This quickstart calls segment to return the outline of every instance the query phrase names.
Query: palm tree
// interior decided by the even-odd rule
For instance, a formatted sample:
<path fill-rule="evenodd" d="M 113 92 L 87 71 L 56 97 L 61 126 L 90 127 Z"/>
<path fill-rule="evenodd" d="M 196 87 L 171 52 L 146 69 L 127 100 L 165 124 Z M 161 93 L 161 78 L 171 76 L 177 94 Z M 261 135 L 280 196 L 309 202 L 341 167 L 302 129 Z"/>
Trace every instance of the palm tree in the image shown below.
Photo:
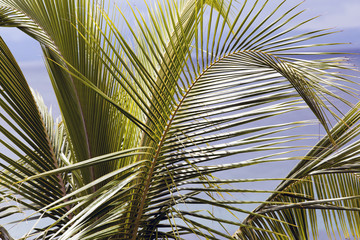
<path fill-rule="evenodd" d="M 0 0 L 0 25 L 6 27 L 16 27 L 40 43 L 50 78 L 60 107 L 62 120 L 55 121 L 38 94 L 31 90 L 4 40 L 0 41 L 1 147 L 10 154 L 0 153 L 2 171 L 0 175 L 2 209 L 1 218 L 11 215 L 18 217 L 18 222 L 33 221 L 35 225 L 23 239 L 301 239 L 316 238 L 323 224 L 330 235 L 360 236 L 360 209 L 359 146 L 360 120 L 359 104 L 351 104 L 357 85 L 351 81 L 352 70 L 340 53 L 322 51 L 336 44 L 314 43 L 335 31 L 330 29 L 299 33 L 301 27 L 314 19 L 298 22 L 297 17 L 302 14 L 301 4 L 292 6 L 285 0 L 271 6 L 269 1 L 197 0 L 164 1 L 154 4 L 144 4 L 141 9 L 127 5 L 120 9 L 106 1 L 74 0 Z M 326 133 L 320 138 L 316 132 L 320 123 Z M 2 239 L 11 239 L 5 229 L 1 228 Z"/>

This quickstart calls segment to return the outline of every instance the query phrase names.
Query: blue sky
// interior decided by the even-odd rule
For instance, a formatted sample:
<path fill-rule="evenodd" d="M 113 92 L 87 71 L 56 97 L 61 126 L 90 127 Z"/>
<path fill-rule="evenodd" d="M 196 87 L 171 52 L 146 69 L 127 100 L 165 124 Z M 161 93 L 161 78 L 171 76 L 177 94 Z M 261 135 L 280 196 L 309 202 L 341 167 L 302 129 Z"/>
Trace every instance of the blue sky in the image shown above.
<path fill-rule="evenodd" d="M 343 1 L 335 0 L 309 0 L 304 3 L 304 7 L 308 8 L 308 13 L 312 15 L 317 15 L 319 14 L 323 16 L 313 24 L 313 28 L 333 27 L 337 27 L 344 30 L 351 29 L 360 29 L 360 18 L 359 14 L 360 6 L 360 1 L 356 0 L 341 0 Z"/>
<path fill-rule="evenodd" d="M 339 30 L 343 30 L 343 32 L 330 37 L 328 41 L 341 42 L 351 42 L 353 45 L 341 47 L 341 50 L 346 49 L 352 51 L 360 52 L 360 0 L 308 0 L 303 5 L 307 10 L 302 18 L 307 18 L 319 15 L 322 16 L 310 24 L 304 26 L 302 30 L 313 30 L 323 28 L 334 27 Z M 44 65 L 41 50 L 37 42 L 16 29 L 10 29 L 0 28 L 0 34 L 9 46 L 23 71 L 31 87 L 40 93 L 48 106 L 52 105 L 54 109 L 54 115 L 57 116 L 59 115 L 55 97 L 51 89 L 51 85 Z M 141 8 L 143 0 L 135 0 L 131 2 Z M 289 4 L 301 2 L 297 0 L 289 0 Z M 15 234 L 15 228 L 10 231 Z M 123 0 L 116 0 L 117 4 Z"/>

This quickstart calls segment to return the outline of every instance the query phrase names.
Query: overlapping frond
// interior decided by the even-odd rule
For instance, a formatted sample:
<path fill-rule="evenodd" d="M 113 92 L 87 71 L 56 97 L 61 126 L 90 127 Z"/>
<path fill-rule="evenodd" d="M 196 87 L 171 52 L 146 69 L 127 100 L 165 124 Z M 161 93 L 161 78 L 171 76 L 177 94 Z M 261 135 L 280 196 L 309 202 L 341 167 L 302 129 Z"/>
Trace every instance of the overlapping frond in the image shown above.
<path fill-rule="evenodd" d="M 15 60 L 3 41 L 1 41 L 1 107 L 6 111 L 1 113 L 2 121 L 8 125 L 1 125 L 1 133 L 7 138 L 1 139 L 2 148 L 8 148 L 8 153 L 1 151 L 1 159 L 8 164 L 2 163 L 1 185 L 4 190 L 2 196 L 2 202 L 16 202 L 15 206 L 11 205 L 4 207 L 4 217 L 30 209 L 34 212 L 29 219 L 42 218 L 52 218 L 55 223 L 44 229 L 39 229 L 26 237 L 42 236 L 48 239 L 54 235 L 65 232 L 70 224 L 66 224 L 76 215 L 80 218 L 81 214 L 90 214 L 93 210 L 95 215 L 103 212 L 93 205 L 101 193 L 108 192 L 109 188 L 119 184 L 119 189 L 114 192 L 116 201 L 124 201 L 124 197 L 119 197 L 119 193 L 128 198 L 123 208 L 125 209 L 133 197 L 130 193 L 137 185 L 129 183 L 137 180 L 138 176 L 144 174 L 145 161 L 135 161 L 138 157 L 145 153 L 146 148 L 127 149 L 124 151 L 116 152 L 96 158 L 78 162 L 73 154 L 72 144 L 69 140 L 65 126 L 62 122 L 55 124 L 50 113 L 43 103 L 41 97 L 31 91 Z M 119 161 L 125 166 L 117 168 L 94 181 L 87 183 L 81 170 L 88 169 L 97 165 L 115 165 Z M 105 206 L 114 200 L 114 195 L 109 195 L 107 200 L 103 202 Z M 116 215 L 117 222 L 120 217 L 114 209 L 110 216 Z M 99 185 L 104 186 L 94 193 L 93 189 Z M 88 227 L 88 224 L 81 224 L 82 227 Z M 99 228 L 93 227 L 90 232 Z M 74 227 L 77 223 L 70 222 Z M 137 162 L 135 165 L 130 162 Z"/>
<path fill-rule="evenodd" d="M 11 165 L 4 165 L 5 197 L 9 190 L 34 203 L 32 209 L 55 220 L 49 226 L 37 230 L 27 237 L 51 239 L 186 239 L 188 235 L 194 234 L 206 239 L 232 238 L 289 239 L 306 238 L 317 233 L 316 208 L 321 210 L 328 229 L 339 224 L 339 232 L 358 234 L 359 229 L 350 222 L 359 219 L 358 192 L 347 185 L 356 187 L 358 183 L 358 119 L 357 108 L 352 109 L 342 120 L 338 102 L 351 107 L 347 97 L 355 94 L 348 85 L 353 83 L 337 70 L 351 70 L 341 57 L 324 58 L 322 52 L 303 52 L 304 48 L 337 45 L 309 43 L 334 32 L 330 28 L 298 34 L 299 28 L 313 19 L 297 23 L 296 19 L 303 11 L 299 9 L 300 4 L 288 9 L 285 0 L 273 5 L 268 1 L 234 1 L 230 0 L 164 1 L 153 4 L 145 3 L 146 15 L 129 4 L 124 11 L 115 5 L 112 17 L 102 2 L 85 1 L 0 0 L 0 25 L 18 27 L 40 42 L 62 114 L 63 120 L 57 127 L 41 103 L 36 104 L 23 76 L 3 44 L 2 64 L 10 71 L 2 71 L 2 107 L 8 113 L 3 118 L 23 140 L 3 128 L 4 135 L 16 145 L 17 149 L 2 141 L 4 145 L 18 155 L 19 160 L 15 161 L 2 153 L 1 157 Z M 258 178 L 248 178 L 239 174 L 241 170 L 264 164 L 300 160 L 289 175 Z M 312 130 L 306 130 L 313 123 L 312 116 L 316 117 L 328 134 L 312 148 L 305 142 L 314 135 Z M 274 191 L 264 187 L 245 188 L 243 183 L 282 181 Z M 268 199 L 243 200 L 243 193 L 266 194 Z M 322 56 L 312 60 L 300 58 L 302 54 Z M 37 193 L 30 193 L 27 188 L 34 185 L 40 189 Z M 250 211 L 247 204 L 261 204 L 254 211 Z M 347 96 L 339 95 L 336 91 L 345 92 Z M 301 117 L 289 120 L 294 114 Z M 332 129 L 330 122 L 338 122 Z M 330 218 L 329 211 L 336 213 Z"/>
<path fill-rule="evenodd" d="M 131 104 L 129 95 L 123 94 L 126 90 L 119 83 L 113 80 L 121 78 L 128 79 L 128 74 L 110 76 L 112 69 L 107 69 L 102 62 L 102 57 L 98 55 L 99 47 L 104 45 L 104 39 L 101 34 L 104 20 L 100 16 L 99 7 L 103 8 L 104 4 L 98 1 L 57 1 L 2 1 L 4 26 L 11 26 L 15 25 L 23 31 L 38 40 L 43 49 L 50 77 L 57 97 L 69 140 L 73 147 L 73 154 L 77 162 L 103 154 L 133 147 L 138 144 L 140 131 L 129 119 L 120 114 L 105 100 L 99 96 L 69 73 L 69 64 L 73 67 L 92 84 L 98 88 L 121 106 L 129 114 L 139 117 L 139 105 Z M 112 163 L 104 168 L 105 172 L 101 169 L 83 169 L 83 177 L 89 182 L 110 170 L 120 163 Z M 133 129 L 133 138 L 128 139 L 123 136 L 125 129 Z M 115 52 L 121 54 L 115 45 L 115 50 L 108 47 L 105 51 L 105 55 L 110 55 Z M 113 121 L 122 123 L 114 125 Z M 137 100 L 143 98 L 137 95 Z M 117 66 L 122 63 L 116 63 Z"/>
<path fill-rule="evenodd" d="M 58 153 L 62 150 L 54 148 L 53 143 L 57 142 L 59 147 L 67 148 L 67 146 L 62 144 L 64 136 L 60 133 L 55 133 L 47 131 L 52 127 L 48 125 L 54 122 L 43 114 L 43 109 L 39 109 L 38 105 L 23 75 L 11 53 L 1 38 L 0 42 L 1 56 L 1 83 L 0 81 L 1 93 L 0 104 L 4 110 L 0 115 L 4 124 L 0 129 L 4 137 L 1 141 L 2 149 L 8 149 L 0 154 L 2 161 L 1 165 L 3 168 L 1 176 L 1 185 L 10 191 L 5 195 L 9 200 L 16 199 L 23 207 L 35 210 L 53 201 L 66 195 L 66 185 L 63 175 L 51 176 L 47 178 L 17 186 L 15 183 L 29 176 L 35 175 L 41 172 L 52 170 L 61 166 L 58 157 Z M 64 209 L 60 208 L 48 214 L 48 217 L 56 218 L 64 213 Z M 28 201 L 32 201 L 31 205 Z"/>
<path fill-rule="evenodd" d="M 320 209 L 322 213 L 322 219 L 328 232 L 329 236 L 339 232 L 345 237 L 354 236 L 359 237 L 359 228 L 352 223 L 359 221 L 360 214 L 359 210 L 359 183 L 358 152 L 357 150 L 359 142 L 355 139 L 359 134 L 359 114 L 357 105 L 350 111 L 343 118 L 332 130 L 332 135 L 337 144 L 333 146 L 328 136 L 324 137 L 298 164 L 287 177 L 290 179 L 282 182 L 277 188 L 278 191 L 289 190 L 294 193 L 299 192 L 305 193 L 306 197 L 302 198 L 296 198 L 285 195 L 277 194 L 272 194 L 266 201 L 283 202 L 292 202 L 292 205 L 287 206 L 264 204 L 257 208 L 254 212 L 265 213 L 270 216 L 277 216 L 289 222 L 296 223 L 297 228 L 292 228 L 286 225 L 274 225 L 263 220 L 257 219 L 250 216 L 245 221 L 256 226 L 266 224 L 271 228 L 275 228 L 279 231 L 294 238 L 306 238 L 311 236 L 315 239 L 318 233 L 317 224 L 318 218 L 315 210 Z M 251 238 L 258 233 L 240 229 L 237 233 L 241 237 Z M 271 237 L 262 235 L 263 239 L 271 239 Z M 293 178 L 303 179 L 301 180 L 290 180 Z M 295 206 L 301 206 L 300 210 Z"/>
<path fill-rule="evenodd" d="M 244 4 L 233 22 L 228 23 L 228 15 L 231 11 L 232 4 L 219 14 L 212 8 L 206 13 L 204 8 L 199 9 L 201 14 L 195 15 L 195 27 L 189 29 L 189 22 L 180 20 L 183 12 L 173 8 L 176 17 L 171 18 L 175 35 L 163 24 L 154 25 L 154 31 L 147 30 L 145 20 L 139 22 L 142 36 L 148 41 L 159 38 L 161 42 L 166 42 L 160 34 L 164 33 L 174 50 L 177 42 L 189 42 L 186 48 L 178 47 L 180 54 L 173 60 L 182 66 L 181 72 L 174 70 L 176 82 L 171 82 L 172 76 L 161 76 L 168 89 L 161 91 L 174 97 L 174 106 L 161 139 L 151 167 L 154 178 L 146 186 L 144 192 L 144 207 L 143 218 L 138 218 L 143 229 L 139 235 L 148 238 L 158 236 L 175 238 L 192 232 L 214 239 L 230 235 L 199 223 L 199 219 L 205 219 L 221 222 L 226 220 L 210 215 L 200 215 L 190 211 L 178 210 L 179 205 L 190 205 L 187 200 L 194 204 L 205 203 L 191 199 L 195 195 L 207 193 L 212 201 L 210 192 L 228 192 L 257 191 L 240 189 L 235 190 L 227 189 L 221 190 L 214 186 L 221 184 L 221 180 L 206 185 L 206 179 L 211 178 L 211 174 L 262 162 L 291 159 L 271 154 L 266 155 L 265 151 L 278 150 L 288 153 L 289 146 L 276 146 L 289 142 L 293 137 L 286 136 L 275 137 L 271 135 L 282 131 L 274 127 L 266 126 L 245 131 L 234 129 L 250 122 L 256 122 L 262 119 L 291 111 L 298 110 L 296 97 L 298 93 L 324 126 L 326 130 L 330 133 L 327 121 L 326 111 L 333 112 L 324 101 L 328 96 L 341 98 L 331 92 L 328 88 L 338 88 L 336 81 L 343 81 L 343 77 L 326 71 L 347 66 L 341 64 L 342 59 L 309 61 L 305 63 L 300 60 L 276 55 L 291 50 L 304 48 L 297 43 L 329 33 L 325 30 L 309 33 L 305 39 L 302 35 L 287 38 L 283 36 L 302 24 L 297 25 L 277 34 L 273 34 L 284 26 L 298 14 L 287 16 L 295 8 L 278 18 L 275 22 L 253 36 L 266 22 L 270 17 L 263 21 L 253 31 L 249 30 L 266 6 L 266 2 L 256 10 L 256 5 L 248 12 L 243 12 Z M 215 160 L 219 161 L 223 158 L 261 150 L 264 156 L 230 164 L 206 165 Z M 170 224 L 161 225 L 163 229 L 174 228 L 168 232 L 144 227 L 149 221 L 161 223 L 169 218 Z M 195 178 L 204 178 L 204 187 L 177 187 Z M 165 7 L 160 7 L 157 13 L 150 13 L 150 21 L 157 22 L 155 16 L 163 16 L 165 11 L 171 11 L 171 3 L 165 3 Z M 144 41 L 138 40 L 140 50 L 145 55 Z M 172 69 L 175 62 L 165 64 L 168 69 Z M 156 211 L 152 201 L 156 207 L 162 206 L 162 211 Z M 177 225 L 175 218 L 186 225 Z M 155 26 L 164 26 L 163 32 Z M 170 54 L 165 48 L 165 56 Z M 160 73 L 165 68 L 160 65 Z M 250 134 L 245 138 L 239 138 L 246 134 Z M 260 227 L 265 233 L 268 229 Z M 248 20 L 253 12 L 255 16 Z M 271 129 L 267 132 L 256 132 Z M 245 211 L 239 208 L 234 211 Z M 227 143 L 219 143 L 224 139 Z M 294 87 L 297 92 L 291 92 Z M 226 223 L 236 225 L 236 222 Z M 277 232 L 272 229 L 269 233 Z M 271 159 L 275 156 L 280 158 Z"/>

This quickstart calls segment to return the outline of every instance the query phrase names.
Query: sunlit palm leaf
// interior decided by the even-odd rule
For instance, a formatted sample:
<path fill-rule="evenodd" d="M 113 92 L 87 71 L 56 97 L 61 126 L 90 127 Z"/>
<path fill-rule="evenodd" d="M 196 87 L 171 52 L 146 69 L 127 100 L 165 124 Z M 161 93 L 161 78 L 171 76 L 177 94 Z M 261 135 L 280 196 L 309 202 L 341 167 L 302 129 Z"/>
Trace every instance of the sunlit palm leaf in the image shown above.
<path fill-rule="evenodd" d="M 5 155 L 0 156 L 12 166 L 4 166 L 5 187 L 33 202 L 32 209 L 53 218 L 54 222 L 47 227 L 34 231 L 37 237 L 47 239 L 125 239 L 186 238 L 190 233 L 209 239 L 233 239 L 232 234 L 239 228 L 234 237 L 268 239 L 302 238 L 317 232 L 315 209 L 323 210 L 328 228 L 339 223 L 345 233 L 347 223 L 353 235 L 359 231 L 351 222 L 358 219 L 356 202 L 359 194 L 344 184 L 357 185 L 357 142 L 351 143 L 359 133 L 356 123 L 358 119 L 355 109 L 339 121 L 341 113 L 334 102 L 339 101 L 352 105 L 335 91 L 355 95 L 347 85 L 352 83 L 336 70 L 350 70 L 342 58 L 306 60 L 295 57 L 302 54 L 315 55 L 326 54 L 302 52 L 303 48 L 327 46 L 336 44 L 309 44 L 305 43 L 334 32 L 328 29 L 297 34 L 297 29 L 313 19 L 293 24 L 296 17 L 302 13 L 298 6 L 283 10 L 284 0 L 274 7 L 270 6 L 270 1 L 248 1 L 240 2 L 228 0 L 168 1 L 146 6 L 147 16 L 130 6 L 122 10 L 116 6 L 112 17 L 102 1 L 97 5 L 90 1 L 1 0 L 0 5 L 0 19 L 3 26 L 18 27 L 41 43 L 50 77 L 62 112 L 63 122 L 57 127 L 39 100 L 40 111 L 34 123 L 24 123 L 31 111 L 19 117 L 17 107 L 24 105 L 21 95 L 16 97 L 17 90 L 4 87 L 2 105 L 8 115 L 3 118 L 25 141 L 21 140 L 2 127 L 5 136 L 16 145 L 17 149 L 2 141 L 13 153 L 26 152 L 17 162 Z M 224 177 L 240 169 L 264 163 L 288 161 L 301 160 L 286 178 L 270 178 L 250 179 L 239 177 L 232 179 Z M 288 122 L 281 119 L 294 114 L 307 114 L 310 109 L 326 130 L 327 136 L 312 148 L 302 143 L 312 136 L 304 130 L 312 123 L 304 118 Z M 265 181 L 282 181 L 276 190 L 242 187 L 242 183 Z M 242 193 L 269 194 L 268 200 L 243 201 Z M 57 166 L 46 169 L 40 161 L 48 152 L 52 153 L 50 160 L 57 160 Z M 54 193 L 48 196 L 42 191 L 31 193 L 28 189 L 35 184 L 39 188 L 54 188 Z M 6 84 L 15 80 L 25 82 L 24 77 L 2 72 Z M 261 203 L 252 213 L 245 204 Z M 5 56 L 12 54 L 6 50 L 2 60 L 7 68 L 11 67 Z M 42 126 L 40 134 L 29 131 L 34 125 Z M 336 211 L 339 217 L 330 219 L 327 211 Z M 339 122 L 332 130 L 329 121 Z M 329 188 L 321 189 L 318 184 L 328 184 Z M 120 17 L 123 25 L 118 26 L 116 17 Z M 308 148 L 312 149 L 305 157 L 301 156 Z M 334 182 L 338 182 L 343 186 L 339 191 Z M 59 184 L 67 187 L 61 190 L 55 189 Z M 31 100 L 31 108 L 36 109 L 35 101 Z M 27 87 L 26 96 L 33 97 Z M 10 182 L 20 182 L 14 188 Z M 244 220 L 240 220 L 244 214 L 249 216 Z"/>
<path fill-rule="evenodd" d="M 63 166 L 59 157 L 60 153 L 69 153 L 69 148 L 62 126 L 54 126 L 54 122 L 41 100 L 33 95 L 15 60 L 1 38 L 1 80 L 0 84 L 1 90 L 1 106 L 5 111 L 1 113 L 1 117 L 7 125 L 1 126 L 1 132 L 4 134 L 5 138 L 1 140 L 2 149 L 7 148 L 8 156 L 5 151 L 1 153 L 2 165 L 1 183 L 2 187 L 7 189 L 7 193 L 3 195 L 3 200 L 16 202 L 16 206 L 5 211 L 3 216 L 21 212 L 23 213 L 29 210 L 36 211 L 44 207 L 48 204 L 66 195 L 69 187 L 65 175 L 59 174 L 35 181 L 30 181 L 26 183 L 16 186 L 16 182 L 45 171 L 56 169 Z M 66 212 L 67 206 L 64 206 L 46 213 L 45 217 L 56 220 Z M 61 201 L 65 203 L 68 199 L 66 198 Z"/>
<path fill-rule="evenodd" d="M 281 216 L 281 218 L 290 222 L 297 222 L 298 228 L 290 228 L 284 225 L 278 228 L 278 230 L 290 236 L 303 238 L 311 236 L 316 237 L 317 233 L 317 218 L 314 209 L 321 209 L 325 225 L 328 232 L 340 223 L 339 229 L 347 236 L 349 236 L 349 227 L 351 236 L 359 236 L 359 228 L 352 223 L 359 220 L 359 199 L 358 155 L 357 149 L 359 144 L 358 140 L 350 144 L 359 134 L 359 116 L 358 105 L 347 113 L 341 122 L 334 126 L 332 133 L 337 144 L 333 146 L 328 137 L 324 137 L 298 164 L 288 176 L 290 178 L 302 178 L 308 181 L 298 180 L 297 181 L 291 180 L 285 181 L 278 186 L 277 190 L 281 191 L 286 189 L 292 192 L 306 192 L 307 198 L 294 198 L 284 195 L 274 194 L 269 197 L 268 201 L 281 201 L 305 204 L 299 210 L 294 205 L 289 209 L 273 205 L 264 204 L 257 208 L 254 212 L 265 213 L 269 213 L 269 216 Z M 244 221 L 258 226 L 262 220 L 258 220 L 250 217 Z M 258 234 L 244 231 L 240 229 L 239 236 L 244 235 L 251 238 L 251 234 Z M 348 211 L 337 211 L 333 214 L 333 210 L 343 210 L 344 208 Z M 288 218 L 291 214 L 292 219 Z"/>

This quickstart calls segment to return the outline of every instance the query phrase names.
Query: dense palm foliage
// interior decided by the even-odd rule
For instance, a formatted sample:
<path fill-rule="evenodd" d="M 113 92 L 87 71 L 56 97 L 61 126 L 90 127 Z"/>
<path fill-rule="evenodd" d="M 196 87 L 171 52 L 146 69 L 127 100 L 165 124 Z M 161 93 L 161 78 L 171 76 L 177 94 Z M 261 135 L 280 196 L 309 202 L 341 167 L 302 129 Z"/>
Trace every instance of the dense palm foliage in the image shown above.
<path fill-rule="evenodd" d="M 301 22 L 297 20 L 302 13 L 301 3 L 292 7 L 287 1 L 178 0 L 143 5 L 144 11 L 125 5 L 120 8 L 107 2 L 86 0 L 0 0 L 0 26 L 16 27 L 38 41 L 42 48 L 49 75 L 60 107 L 62 120 L 55 121 L 38 95 L 31 90 L 14 58 L 4 42 L 0 41 L 0 65 L 1 148 L 12 154 L 0 153 L 2 171 L 0 177 L 2 208 L 1 218 L 14 214 L 20 221 L 33 221 L 35 227 L 23 238 L 36 239 L 194 239 L 195 234 L 201 239 L 305 239 L 318 234 L 318 227 L 325 226 L 330 235 L 339 233 L 346 236 L 360 236 L 360 221 L 359 134 L 360 106 L 349 102 L 355 94 L 352 88 L 357 85 L 348 79 L 349 68 L 344 59 L 335 53 L 321 51 L 321 47 L 330 47 L 335 44 L 324 44 L 322 39 L 334 31 L 329 29 L 307 32 L 298 32 L 313 19 Z M 324 136 L 313 135 L 320 123 L 325 132 Z M 280 176 L 277 168 L 294 167 Z M 268 182 L 279 184 L 271 191 Z"/>

